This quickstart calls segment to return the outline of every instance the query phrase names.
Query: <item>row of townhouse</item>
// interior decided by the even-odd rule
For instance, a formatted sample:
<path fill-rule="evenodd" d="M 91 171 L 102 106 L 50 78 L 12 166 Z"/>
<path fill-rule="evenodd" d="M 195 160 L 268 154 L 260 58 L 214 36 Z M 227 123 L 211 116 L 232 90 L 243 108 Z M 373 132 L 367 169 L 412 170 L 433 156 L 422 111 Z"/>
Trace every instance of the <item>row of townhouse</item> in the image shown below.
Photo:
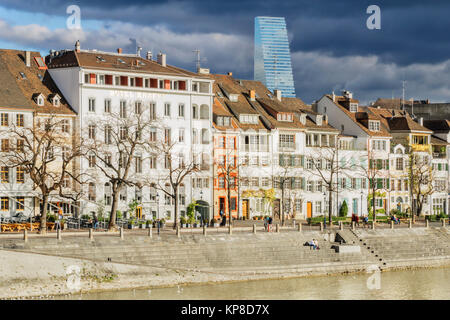
<path fill-rule="evenodd" d="M 423 213 L 447 212 L 449 130 L 441 132 L 439 122 L 425 126 L 412 120 L 407 113 L 375 107 L 362 107 L 350 92 L 345 91 L 342 96 L 325 95 L 310 107 L 298 98 L 281 97 L 281 91 L 270 92 L 261 82 L 235 79 L 231 75 L 214 75 L 203 69 L 195 73 L 166 64 L 166 55 L 159 53 L 156 62 L 149 51 L 144 59 L 140 55 L 82 49 L 77 41 L 74 50 L 52 51 L 44 60 L 39 53 L 8 50 L 0 50 L 0 64 L 2 81 L 0 111 L 1 115 L 2 155 L 7 153 L 9 144 L 14 144 L 10 130 L 19 125 L 32 128 L 42 126 L 40 119 L 53 117 L 61 120 L 61 136 L 67 139 L 67 148 L 81 141 L 85 146 L 96 146 L 70 164 L 75 172 L 86 176 L 82 185 L 65 176 L 64 189 L 82 195 L 77 201 L 64 200 L 55 191 L 50 198 L 49 209 L 69 214 L 109 213 L 114 202 L 118 211 L 143 218 L 164 218 L 172 222 L 175 214 L 172 184 L 168 182 L 172 171 L 181 172 L 191 163 L 196 166 L 179 184 L 176 196 L 180 214 L 185 215 L 189 204 L 196 200 L 198 215 L 205 219 L 217 218 L 223 213 L 239 217 L 285 214 L 300 219 L 325 214 L 331 209 L 336 215 L 345 201 L 349 214 L 367 215 L 372 186 L 376 185 L 375 208 L 388 213 L 392 209 L 407 210 L 415 197 L 407 169 L 411 153 L 428 160 L 434 188 L 425 198 Z M 41 197 L 37 188 L 21 168 L 1 166 L 1 214 L 14 216 L 20 211 L 27 215 L 39 214 Z M 148 127 L 137 140 L 149 142 L 151 146 L 172 145 L 170 156 L 152 147 L 148 148 L 142 143 L 131 151 L 128 181 L 115 200 L 112 192 L 123 171 L 128 144 L 117 142 L 129 138 L 127 123 L 148 123 Z M 65 145 L 59 153 L 56 149 L 53 166 L 58 167 Z M 134 212 L 130 211 L 130 202 L 137 202 Z M 119 177 L 108 176 L 117 168 Z"/>
<path fill-rule="evenodd" d="M 33 146 L 39 142 L 33 140 L 32 132 L 45 125 L 47 120 L 53 121 L 59 128 L 58 135 L 61 139 L 60 148 L 69 147 L 74 143 L 73 137 L 77 135 L 77 128 L 75 123 L 76 115 L 64 99 L 49 75 L 43 57 L 37 52 L 10 50 L 0 50 L 0 141 L 1 145 L 0 154 L 0 216 L 5 217 L 21 215 L 30 216 L 40 214 L 42 196 L 37 187 L 30 178 L 25 167 L 17 165 L 12 166 L 6 161 L 14 153 Z M 61 201 L 57 194 L 53 194 L 49 200 L 48 209 L 57 212 L 61 210 L 72 213 L 75 208 Z M 49 166 L 49 172 L 57 171 L 61 165 L 61 150 L 49 150 L 48 156 Z M 64 190 L 70 192 L 71 186 L 65 181 Z M 35 162 L 37 166 L 41 166 L 45 158 Z M 68 170 L 77 170 L 75 165 Z"/>

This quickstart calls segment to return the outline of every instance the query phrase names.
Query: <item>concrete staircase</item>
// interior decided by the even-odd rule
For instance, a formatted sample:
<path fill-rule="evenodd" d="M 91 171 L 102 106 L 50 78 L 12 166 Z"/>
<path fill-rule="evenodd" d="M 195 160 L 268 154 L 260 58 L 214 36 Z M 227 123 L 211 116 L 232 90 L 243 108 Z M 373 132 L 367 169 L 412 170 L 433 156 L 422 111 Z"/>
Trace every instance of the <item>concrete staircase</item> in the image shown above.
<path fill-rule="evenodd" d="M 360 245 L 368 251 L 385 266 L 389 266 L 402 265 L 403 262 L 410 261 L 419 261 L 435 259 L 450 258 L 449 234 L 443 230 L 433 228 L 427 229 L 422 228 L 418 229 L 405 229 L 391 230 L 387 229 L 381 230 L 356 230 L 355 234 L 359 239 Z"/>
<path fill-rule="evenodd" d="M 210 235 L 206 236 L 194 234 L 190 235 L 184 235 L 179 239 L 175 238 L 163 240 L 157 237 L 151 239 L 141 236 L 126 237 L 124 241 L 117 237 L 98 237 L 93 240 L 82 238 L 77 239 L 65 238 L 60 243 L 55 239 L 33 239 L 25 245 L 18 240 L 11 240 L 7 243 L 3 243 L 4 249 L 17 250 L 100 261 L 106 261 L 180 269 L 192 269 L 209 271 L 232 270 L 258 270 L 264 268 L 270 268 L 340 264 L 366 263 L 367 255 L 363 254 L 338 254 L 332 247 L 335 243 L 324 240 L 326 236 L 318 231 L 298 233 L 292 232 L 286 233 L 256 234 Z M 315 250 L 302 244 L 314 238 L 319 241 L 320 250 Z"/>

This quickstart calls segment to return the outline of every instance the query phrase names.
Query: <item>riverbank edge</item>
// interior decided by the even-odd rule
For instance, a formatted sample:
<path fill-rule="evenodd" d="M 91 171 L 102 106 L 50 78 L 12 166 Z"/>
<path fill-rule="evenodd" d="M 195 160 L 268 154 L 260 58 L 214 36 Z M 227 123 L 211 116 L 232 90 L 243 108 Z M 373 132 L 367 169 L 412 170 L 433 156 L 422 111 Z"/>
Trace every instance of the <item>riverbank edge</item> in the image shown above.
<path fill-rule="evenodd" d="M 66 270 L 54 270 L 47 275 L 31 278 L 26 269 L 23 269 L 23 275 L 15 274 L 8 279 L 3 277 L 0 286 L 0 299 L 49 299 L 65 296 L 73 296 L 74 299 L 81 294 L 119 291 L 166 288 L 180 286 L 205 285 L 265 280 L 278 280 L 308 277 L 316 277 L 368 273 L 368 267 L 375 265 L 371 263 L 328 263 L 317 265 L 286 266 L 275 268 L 267 268 L 256 270 L 221 270 L 216 272 L 197 270 L 168 269 L 164 268 L 116 263 L 101 263 L 89 260 L 60 257 L 22 252 L 23 255 L 32 255 L 32 260 L 46 260 L 58 269 L 58 263 L 51 261 L 56 259 L 61 266 L 74 265 L 82 265 L 83 271 L 81 278 L 81 290 L 77 291 L 68 289 Z M 427 259 L 413 259 L 391 262 L 386 266 L 379 266 L 381 272 L 405 270 L 450 267 L 450 256 Z M 9 254 L 20 254 L 15 252 Z M 40 266 L 45 268 L 45 264 Z"/>

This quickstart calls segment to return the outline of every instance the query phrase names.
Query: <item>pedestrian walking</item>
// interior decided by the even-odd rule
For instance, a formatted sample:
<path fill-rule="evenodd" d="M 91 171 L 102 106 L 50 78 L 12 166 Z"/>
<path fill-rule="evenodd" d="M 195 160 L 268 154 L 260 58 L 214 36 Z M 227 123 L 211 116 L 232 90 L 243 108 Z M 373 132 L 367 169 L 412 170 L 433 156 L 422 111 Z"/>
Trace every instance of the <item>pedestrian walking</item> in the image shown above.
<path fill-rule="evenodd" d="M 271 228 L 273 220 L 272 217 L 269 217 L 268 220 L 268 232 L 271 232 Z"/>
<path fill-rule="evenodd" d="M 267 231 L 268 229 L 268 221 L 269 217 L 267 215 L 264 219 L 264 230 Z"/>

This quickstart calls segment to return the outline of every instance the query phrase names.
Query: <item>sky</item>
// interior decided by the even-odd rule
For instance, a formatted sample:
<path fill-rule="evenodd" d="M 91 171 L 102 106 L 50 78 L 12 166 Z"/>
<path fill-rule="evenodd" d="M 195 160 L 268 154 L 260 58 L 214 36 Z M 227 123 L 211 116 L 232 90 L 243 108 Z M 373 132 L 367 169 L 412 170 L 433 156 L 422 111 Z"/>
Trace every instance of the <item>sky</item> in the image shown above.
<path fill-rule="evenodd" d="M 450 1 L 446 0 L 286 0 L 230 0 L 226 1 L 206 0 L 155 0 L 102 1 L 12 0 L 0 0 L 0 48 L 40 51 L 45 56 L 50 50 L 73 49 L 76 40 L 80 40 L 82 49 L 95 49 L 114 52 L 119 47 L 128 53 L 135 53 L 137 44 L 143 48 L 143 52 L 152 51 L 155 57 L 159 51 L 167 53 L 167 63 L 193 71 L 196 64 L 196 55 L 192 50 L 200 49 L 201 65 L 215 73 L 233 72 L 234 78 L 253 79 L 253 57 L 254 17 L 259 16 L 280 16 L 286 18 L 297 97 L 310 103 L 333 91 L 339 93 L 345 89 L 353 92 L 355 98 L 366 104 L 379 98 L 402 97 L 402 80 L 406 81 L 405 99 L 429 99 L 433 102 L 450 102 L 450 44 L 448 32 L 450 28 Z M 382 29 L 367 29 L 366 21 L 372 15 L 366 11 L 370 5 L 379 5 Z M 80 9 L 81 29 L 69 29 L 66 23 L 72 12 L 66 13 L 69 5 L 77 5 Z"/>

